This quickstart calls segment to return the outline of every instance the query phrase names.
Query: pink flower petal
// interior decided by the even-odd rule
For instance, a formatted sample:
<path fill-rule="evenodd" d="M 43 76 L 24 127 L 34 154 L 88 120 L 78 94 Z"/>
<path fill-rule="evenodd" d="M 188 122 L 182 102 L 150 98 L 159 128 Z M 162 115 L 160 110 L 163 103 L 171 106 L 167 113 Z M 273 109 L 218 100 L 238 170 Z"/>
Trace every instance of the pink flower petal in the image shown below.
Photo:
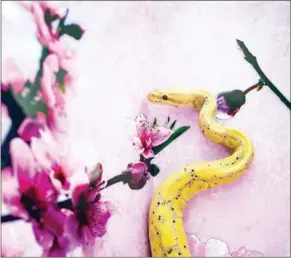
<path fill-rule="evenodd" d="M 32 225 L 36 240 L 40 246 L 42 246 L 43 249 L 47 250 L 51 248 L 53 244 L 54 238 L 54 236 L 45 228 L 39 223 L 34 220 L 32 220 Z"/>
<path fill-rule="evenodd" d="M 6 105 L 2 103 L 1 104 L 1 108 L 2 118 L 4 115 L 7 120 L 9 117 L 9 113 Z"/>
<path fill-rule="evenodd" d="M 48 111 L 48 125 L 51 131 L 55 133 L 57 132 L 60 133 L 65 133 L 67 129 L 66 117 L 63 111 L 60 110 L 55 108 L 49 108 Z"/>
<path fill-rule="evenodd" d="M 89 245 L 84 245 L 82 249 L 82 250 L 84 257 L 103 257 L 105 256 L 104 241 L 105 240 L 99 239 L 93 239 L 92 242 L 91 241 Z"/>
<path fill-rule="evenodd" d="M 72 202 L 74 207 L 76 207 L 78 204 L 80 197 L 85 195 L 86 191 L 87 192 L 89 188 L 89 184 L 80 184 L 82 185 L 77 185 L 74 189 L 72 195 Z"/>
<path fill-rule="evenodd" d="M 4 64 L 3 62 L 2 81 L 1 85 L 2 83 L 6 88 L 10 83 L 15 93 L 19 93 L 23 91 L 25 83 L 25 79 L 23 75 L 20 71 L 18 67 L 15 62 L 11 59 L 5 59 Z"/>
<path fill-rule="evenodd" d="M 36 160 L 41 167 L 45 169 L 51 169 L 54 164 L 55 164 L 57 157 L 56 158 L 56 153 L 53 153 L 53 151 L 47 143 L 41 139 L 33 139 L 33 140 L 31 143 L 31 149 Z"/>
<path fill-rule="evenodd" d="M 128 171 L 130 171 L 132 175 L 132 181 L 134 184 L 140 182 L 140 180 L 144 177 L 146 172 L 147 172 L 148 167 L 147 166 L 144 162 L 137 162 L 128 168 Z"/>
<path fill-rule="evenodd" d="M 62 64 L 63 60 L 70 59 L 74 57 L 74 52 L 71 50 L 65 47 L 64 46 L 60 41 L 56 41 L 54 42 L 50 42 L 48 46 L 50 51 L 58 56 L 59 60 L 59 63 Z M 60 66 L 64 68 L 66 68 L 62 66 L 62 65 Z"/>
<path fill-rule="evenodd" d="M 57 55 L 53 54 L 49 54 L 51 55 L 48 55 L 44 61 L 44 65 L 45 64 L 49 67 L 52 72 L 57 73 L 59 69 L 59 63 Z"/>
<path fill-rule="evenodd" d="M 107 204 L 108 203 L 99 201 L 100 202 L 98 202 L 91 206 L 87 212 L 87 216 L 89 221 L 89 227 L 91 234 L 95 237 L 102 237 L 106 232 L 106 225 L 108 220 L 111 216 L 111 213 L 107 206 Z"/>
<path fill-rule="evenodd" d="M 56 99 L 53 90 L 54 85 L 55 81 L 55 76 L 53 73 L 53 72 L 48 65 L 44 63 L 43 66 L 43 74 L 41 80 L 41 87 L 43 99 L 48 107 L 51 108 L 53 108 L 56 102 Z"/>
<path fill-rule="evenodd" d="M 31 6 L 31 10 L 33 15 L 34 20 L 37 26 L 37 32 L 38 38 L 42 44 L 47 46 L 50 42 L 54 41 L 54 39 L 51 34 L 48 27 L 45 22 L 44 17 L 44 13 L 41 7 L 38 2 L 33 2 Z"/>
<path fill-rule="evenodd" d="M 96 186 L 100 183 L 102 179 L 103 171 L 102 165 L 101 163 L 97 163 L 97 165 L 92 169 L 88 172 L 87 173 L 89 182 L 91 186 Z"/>
<path fill-rule="evenodd" d="M 61 246 L 58 246 L 61 244 L 57 241 L 59 240 L 55 240 L 53 241 L 58 243 L 54 244 L 53 245 L 49 250 L 44 250 L 44 253 L 43 251 L 42 257 L 66 257 L 67 255 L 67 249 L 65 247 Z"/>
<path fill-rule="evenodd" d="M 88 226 L 85 226 L 81 227 L 82 242 L 83 246 L 85 246 L 90 247 L 93 243 L 94 245 L 94 238 L 91 232 L 89 227 Z"/>
<path fill-rule="evenodd" d="M 5 204 L 6 204 L 10 214 L 23 218 L 24 220 L 28 220 L 29 216 L 27 212 L 23 206 L 21 202 L 21 194 L 19 191 L 19 187 L 18 182 L 16 176 L 13 176 L 12 168 L 8 167 L 7 167 L 3 169 L 2 170 L 2 197 Z"/>
<path fill-rule="evenodd" d="M 10 143 L 10 150 L 13 168 L 14 174 L 17 175 L 19 186 L 22 193 L 27 191 L 33 184 L 32 183 L 32 179 L 34 178 L 36 171 L 36 163 L 33 156 L 31 151 L 28 146 L 22 139 L 18 138 L 14 138 Z"/>
<path fill-rule="evenodd" d="M 145 115 L 141 113 L 142 114 L 140 114 L 135 118 L 137 130 L 140 131 L 142 129 L 148 129 L 149 127 L 148 121 L 146 116 Z"/>
<path fill-rule="evenodd" d="M 144 158 L 148 159 L 149 158 L 154 157 L 154 153 L 152 149 L 147 149 L 149 150 L 145 150 L 142 154 L 144 157 Z"/>
<path fill-rule="evenodd" d="M 17 3 L 25 9 L 30 12 L 32 12 L 32 7 L 33 9 L 31 1 L 17 1 Z"/>
<path fill-rule="evenodd" d="M 30 141 L 32 137 L 40 138 L 40 129 L 43 129 L 45 125 L 43 122 L 36 119 L 33 119 L 27 116 L 21 124 L 18 130 L 18 133 L 21 138 L 26 141 Z"/>
<path fill-rule="evenodd" d="M 36 200 L 40 201 L 45 203 L 56 202 L 58 197 L 58 193 L 52 183 L 48 174 L 44 172 L 37 172 L 34 179 L 34 187 L 36 191 L 36 197 L 35 195 Z"/>
<path fill-rule="evenodd" d="M 80 244 L 81 240 L 79 232 L 79 226 L 75 213 L 67 209 L 62 209 L 63 214 L 65 214 L 66 218 L 64 225 L 64 231 L 66 236 L 69 240 L 70 245 L 67 249 L 72 250 Z"/>
<path fill-rule="evenodd" d="M 49 230 L 53 234 L 58 237 L 62 236 L 64 234 L 64 230 L 66 219 L 67 219 L 65 214 L 60 210 L 51 205 L 46 209 L 46 211 L 42 213 L 42 217 L 43 219 L 42 223 L 44 224 L 45 228 Z"/>
<path fill-rule="evenodd" d="M 163 127 L 157 127 L 152 129 L 152 138 L 151 136 L 152 141 L 152 145 L 155 146 L 159 145 L 166 141 L 171 135 L 172 131 L 170 129 Z"/>

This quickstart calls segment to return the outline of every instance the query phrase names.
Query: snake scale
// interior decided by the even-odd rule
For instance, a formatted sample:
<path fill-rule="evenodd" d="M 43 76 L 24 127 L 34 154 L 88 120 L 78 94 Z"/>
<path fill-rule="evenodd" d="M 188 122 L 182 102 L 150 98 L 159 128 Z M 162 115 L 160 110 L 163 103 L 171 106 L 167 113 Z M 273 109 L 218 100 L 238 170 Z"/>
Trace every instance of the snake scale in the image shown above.
<path fill-rule="evenodd" d="M 206 138 L 213 142 L 226 147 L 233 153 L 226 158 L 218 160 L 206 162 L 195 162 L 184 166 L 166 178 L 157 188 L 155 192 L 150 205 L 148 223 L 151 252 L 153 257 L 190 257 L 191 255 L 183 222 L 183 211 L 187 203 L 195 194 L 212 187 L 216 187 L 233 181 L 239 177 L 245 172 L 252 162 L 254 157 L 254 150 L 252 142 L 245 134 L 238 130 L 229 128 L 216 122 L 215 116 L 216 112 L 216 100 L 214 96 L 204 90 L 170 89 L 169 90 L 153 91 L 148 94 L 147 98 L 151 103 L 181 107 L 190 107 L 200 110 L 199 117 L 199 126 Z"/>

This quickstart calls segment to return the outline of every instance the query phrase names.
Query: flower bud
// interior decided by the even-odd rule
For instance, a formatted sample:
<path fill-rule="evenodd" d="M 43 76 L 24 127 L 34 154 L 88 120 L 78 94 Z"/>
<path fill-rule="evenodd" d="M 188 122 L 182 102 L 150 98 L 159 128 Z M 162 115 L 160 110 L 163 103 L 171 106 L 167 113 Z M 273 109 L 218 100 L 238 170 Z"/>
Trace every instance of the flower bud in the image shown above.
<path fill-rule="evenodd" d="M 131 174 L 131 182 L 134 184 L 138 184 L 141 180 L 146 179 L 148 173 L 148 169 L 147 165 L 143 162 L 138 162 L 134 164 L 130 164 L 127 169 L 127 172 Z"/>
<path fill-rule="evenodd" d="M 217 112 L 216 117 L 219 119 L 227 119 L 234 116 L 239 110 L 240 109 L 242 105 L 244 105 L 246 101 L 246 97 L 244 92 L 240 90 L 232 90 L 234 91 L 224 92 L 218 94 L 217 99 Z"/>

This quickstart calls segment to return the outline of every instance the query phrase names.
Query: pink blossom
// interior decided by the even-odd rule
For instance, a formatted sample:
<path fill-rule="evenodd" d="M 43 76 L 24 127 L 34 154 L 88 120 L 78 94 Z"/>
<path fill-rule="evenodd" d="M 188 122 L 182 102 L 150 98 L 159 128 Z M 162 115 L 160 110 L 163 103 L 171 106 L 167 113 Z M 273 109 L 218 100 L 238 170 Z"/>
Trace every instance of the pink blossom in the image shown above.
<path fill-rule="evenodd" d="M 98 173 L 94 175 L 89 176 L 90 182 L 76 186 L 73 191 L 72 198 L 72 202 L 75 209 L 74 213 L 71 214 L 71 221 L 69 229 L 71 233 L 78 242 L 81 243 L 83 249 L 83 253 L 87 255 L 94 255 L 94 251 L 96 247 L 96 238 L 101 238 L 106 232 L 106 225 L 113 212 L 113 208 L 110 202 L 106 201 L 101 201 L 100 187 L 102 184 L 102 168 L 101 164 L 97 164 L 97 169 Z M 93 172 L 96 173 L 96 168 Z M 92 182 L 92 177 L 94 179 Z"/>
<path fill-rule="evenodd" d="M 75 59 L 75 55 L 74 51 L 73 51 L 67 47 L 63 46 L 63 45 L 60 41 L 56 41 L 54 42 L 50 42 L 48 46 L 49 49 L 51 53 L 53 53 L 57 56 L 58 60 L 59 67 L 60 67 L 66 71 L 67 71 L 67 73 L 65 77 L 65 84 L 66 86 L 71 85 L 72 78 L 72 74 L 75 74 L 74 69 L 75 69 L 74 62 L 73 62 Z"/>
<path fill-rule="evenodd" d="M 41 83 L 42 97 L 48 109 L 48 115 L 47 119 L 48 127 L 53 131 L 65 132 L 65 126 L 65 119 L 66 115 L 65 108 L 65 100 L 64 95 L 59 86 L 56 80 L 56 73 L 59 69 L 59 61 L 57 55 L 51 53 L 45 60 L 43 64 L 43 74 L 41 79 Z M 65 84 L 69 80 L 65 78 Z"/>
<path fill-rule="evenodd" d="M 243 247 L 239 248 L 238 252 L 234 252 L 230 253 L 228 245 L 224 242 L 218 239 L 213 238 L 209 239 L 206 243 L 204 243 L 194 234 L 190 234 L 192 235 L 188 235 L 188 241 L 192 256 L 197 257 L 263 257 L 263 254 L 259 252 L 255 251 L 247 250 Z"/>
<path fill-rule="evenodd" d="M 58 191 L 69 190 L 70 186 L 70 182 L 68 178 L 72 176 L 72 170 L 67 165 L 66 159 L 66 155 L 62 146 L 57 142 L 55 140 L 48 130 L 43 132 L 42 137 L 37 139 L 33 139 L 31 143 L 31 148 L 34 155 L 39 165 L 49 173 L 52 182 Z M 46 134 L 46 137 L 43 135 Z"/>
<path fill-rule="evenodd" d="M 64 209 L 60 210 L 53 206 L 49 206 L 41 211 L 39 221 L 35 220 L 32 221 L 32 224 L 36 240 L 43 249 L 43 256 L 52 257 L 62 257 L 66 256 L 67 252 L 73 250 L 76 246 L 76 242 L 71 241 L 71 236 L 66 233 L 67 225 L 69 219 L 69 215 L 68 211 Z"/>
<path fill-rule="evenodd" d="M 51 66 L 50 62 L 47 62 L 47 61 L 50 56 L 48 56 L 45 60 L 43 64 L 43 72 L 41 80 L 41 85 L 42 97 L 48 108 L 52 108 L 54 107 L 56 102 L 56 98 L 54 92 L 53 87 L 56 87 L 56 76 L 54 72 L 54 68 L 56 67 L 51 67 Z"/>
<path fill-rule="evenodd" d="M 48 126 L 49 128 L 52 132 L 65 133 L 67 129 L 67 127 L 66 112 L 63 110 L 56 108 L 49 108 L 48 111 Z"/>
<path fill-rule="evenodd" d="M 25 81 L 26 81 L 23 75 L 20 71 L 18 67 L 15 62 L 11 59 L 6 59 L 3 64 L 2 78 L 1 89 L 5 91 L 7 90 L 9 85 L 11 85 L 12 88 L 15 93 L 21 93 L 23 90 L 25 86 Z"/>
<path fill-rule="evenodd" d="M 27 144 L 21 138 L 16 138 L 11 141 L 10 150 L 12 158 L 12 163 L 13 169 L 8 167 L 2 170 L 3 188 L 3 201 L 6 203 L 11 214 L 32 222 L 35 237 L 39 245 L 41 245 L 46 256 L 59 256 L 59 254 L 63 257 L 70 248 L 68 237 L 64 231 L 66 222 L 69 217 L 57 208 L 56 204 L 58 193 L 49 176 L 44 169 L 40 169 L 34 158 L 32 153 Z"/>
<path fill-rule="evenodd" d="M 142 154 L 145 158 L 149 158 L 154 156 L 154 152 L 153 152 L 152 148 L 159 145 L 164 142 L 170 137 L 172 132 L 170 129 L 163 127 L 159 126 L 151 127 L 149 126 L 147 118 L 144 114 L 140 114 L 140 115 L 136 117 L 136 123 L 137 135 L 134 139 L 133 145 L 136 147 L 140 154 Z"/>
<path fill-rule="evenodd" d="M 37 36 L 42 45 L 49 46 L 47 45 L 51 42 L 57 41 L 58 37 L 57 33 L 53 33 L 49 28 L 46 23 L 44 17 L 44 12 L 39 2 L 32 2 L 31 5 L 30 9 L 37 27 Z"/>
<path fill-rule="evenodd" d="M 1 120 L 2 124 L 1 133 L 2 134 L 1 137 L 2 141 L 4 140 L 6 136 L 10 129 L 12 122 L 9 116 L 9 113 L 7 108 L 6 105 L 5 105 L 1 103 L 1 113 L 2 115 Z"/>
<path fill-rule="evenodd" d="M 42 113 L 38 113 L 36 119 L 30 118 L 31 117 L 26 117 L 21 124 L 18 130 L 18 134 L 23 140 L 28 142 L 32 140 L 30 139 L 33 137 L 39 138 L 40 136 L 40 130 L 42 130 L 45 128 L 46 124 L 46 118 L 44 114 Z"/>
<path fill-rule="evenodd" d="M 138 183 L 142 180 L 146 180 L 146 179 L 148 175 L 148 169 L 147 165 L 143 162 L 136 162 L 138 163 L 130 164 L 128 166 L 127 171 L 131 173 L 132 179 L 131 179 L 133 184 L 137 184 Z"/>
<path fill-rule="evenodd" d="M 11 214 L 22 218 L 28 221 L 30 217 L 34 216 L 33 211 L 36 208 L 44 208 L 53 202 L 56 202 L 58 194 L 50 179 L 48 174 L 43 170 L 39 170 L 38 166 L 28 145 L 20 138 L 15 138 L 10 143 L 10 150 L 12 162 L 12 168 L 5 168 L 2 172 L 2 180 L 3 178 L 2 187 L 7 190 L 3 192 L 3 201 L 6 203 Z"/>

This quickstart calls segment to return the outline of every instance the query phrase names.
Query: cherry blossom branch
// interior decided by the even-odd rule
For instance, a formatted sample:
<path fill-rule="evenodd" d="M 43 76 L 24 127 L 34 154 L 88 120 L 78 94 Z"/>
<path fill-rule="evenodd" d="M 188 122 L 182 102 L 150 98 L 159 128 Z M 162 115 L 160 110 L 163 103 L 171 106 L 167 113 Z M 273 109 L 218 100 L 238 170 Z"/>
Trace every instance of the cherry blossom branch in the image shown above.
<path fill-rule="evenodd" d="M 62 209 L 63 208 L 70 210 L 74 210 L 71 199 L 68 199 L 57 203 L 58 207 Z M 9 214 L 10 215 L 7 215 L 1 216 L 1 223 L 14 222 L 12 221 L 22 220 L 22 218 L 14 216 Z M 32 212 L 35 217 L 39 212 L 41 210 L 37 209 Z"/>
<path fill-rule="evenodd" d="M 6 105 L 12 123 L 10 129 L 1 146 L 1 169 L 11 164 L 11 160 L 9 152 L 9 145 L 11 140 L 18 135 L 17 131 L 19 127 L 25 118 L 25 116 L 22 110 L 16 102 L 10 90 L 6 91 L 1 90 L 1 102 L 5 105 Z"/>
<path fill-rule="evenodd" d="M 35 80 L 33 84 L 28 81 L 25 84 L 28 93 L 24 96 L 15 93 L 11 84 L 7 85 L 8 90 L 4 91 L 1 84 L 1 102 L 7 106 L 12 124 L 10 129 L 4 141 L 1 145 L 1 170 L 6 167 L 11 165 L 11 160 L 9 152 L 9 144 L 12 139 L 18 136 L 18 129 L 26 117 L 26 115 L 30 115 L 33 117 L 36 112 L 46 112 L 46 105 L 40 100 L 35 102 L 35 97 L 40 87 L 40 81 L 43 74 L 43 64 L 46 58 L 51 52 L 47 46 L 48 42 L 44 45 L 39 38 L 38 39 L 42 45 L 42 50 L 39 62 L 39 67 L 35 77 Z M 68 8 L 63 18 L 60 17 L 57 29 L 58 34 L 57 39 L 58 41 L 63 35 L 67 35 L 77 40 L 81 39 L 84 31 L 79 25 L 73 23 L 71 24 L 64 24 L 68 14 Z M 49 29 L 45 34 L 50 34 L 52 29 L 51 23 L 59 18 L 58 15 L 52 15 L 50 8 L 47 7 L 44 13 L 44 20 Z M 23 7 L 31 12 L 31 5 L 20 2 Z M 41 27 L 39 20 L 37 25 L 38 29 L 38 33 L 46 28 Z M 61 82 L 63 78 L 57 75 L 57 79 L 60 83 L 60 87 L 63 86 Z M 62 73 L 64 71 L 61 67 L 58 73 Z M 31 101 L 33 103 L 29 106 Z M 41 110 L 36 110 L 38 108 Z"/>
<path fill-rule="evenodd" d="M 153 147 L 153 151 L 154 155 L 153 157 L 145 158 L 142 154 L 138 157 L 141 164 L 144 164 L 150 174 L 154 177 L 159 173 L 159 169 L 157 165 L 151 163 L 155 156 L 165 148 L 176 139 L 184 133 L 191 127 L 185 126 L 179 128 L 172 133 L 170 137 L 166 141 L 155 147 Z M 141 175 L 141 179 L 134 183 L 133 177 L 134 171 L 126 170 L 115 176 L 109 179 L 106 183 L 105 187 L 99 189 L 101 191 L 113 185 L 121 182 L 128 185 L 132 190 L 137 190 L 142 189 L 145 185 L 147 181 L 148 177 Z M 70 210 L 74 210 L 71 198 L 57 203 L 58 208 L 65 208 Z M 21 220 L 21 218 L 15 216 L 9 215 L 1 216 L 1 223 L 12 222 L 12 221 Z M 39 209 L 34 209 L 36 210 L 31 211 L 31 216 L 35 218 L 40 211 Z M 174 129 L 176 122 L 175 120 L 170 126 L 171 130 Z M 92 182 L 95 182 L 95 179 L 100 175 L 93 175 Z M 105 182 L 103 181 L 97 186 L 99 187 Z M 145 173 L 142 170 L 141 173 Z"/>

